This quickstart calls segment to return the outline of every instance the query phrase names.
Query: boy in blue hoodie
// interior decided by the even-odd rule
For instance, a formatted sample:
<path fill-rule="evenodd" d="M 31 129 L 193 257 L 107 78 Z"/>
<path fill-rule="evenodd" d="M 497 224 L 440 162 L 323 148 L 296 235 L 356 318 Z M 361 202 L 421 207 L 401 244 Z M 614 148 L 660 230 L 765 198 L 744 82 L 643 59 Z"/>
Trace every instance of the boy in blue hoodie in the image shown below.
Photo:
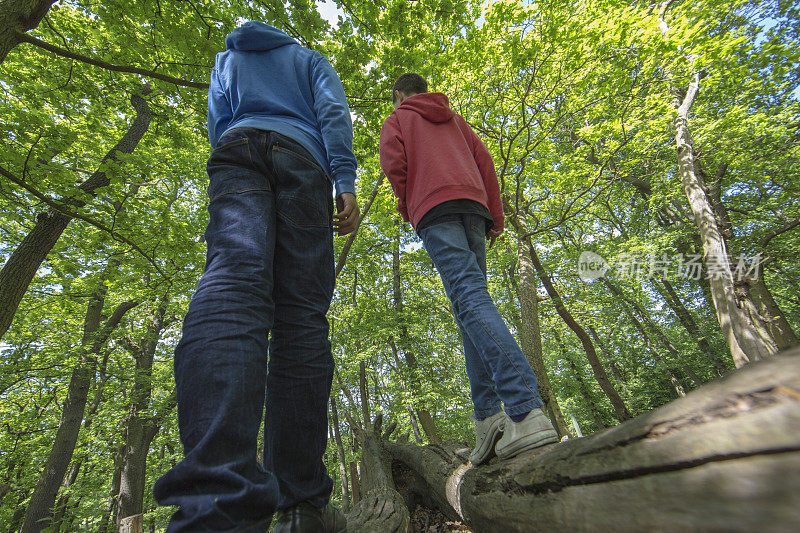
<path fill-rule="evenodd" d="M 185 458 L 157 481 L 153 491 L 159 504 L 177 506 L 168 531 L 265 531 L 275 510 L 278 514 L 274 532 L 343 532 L 347 524 L 341 512 L 329 504 L 332 482 L 322 461 L 327 441 L 327 406 L 334 367 L 326 317 L 334 289 L 333 229 L 344 235 L 354 230 L 359 214 L 354 188 L 356 163 L 352 148 L 352 124 L 342 85 L 335 71 L 320 53 L 304 48 L 282 31 L 261 22 L 247 22 L 226 37 L 226 51 L 218 54 L 211 75 L 208 100 L 208 134 L 213 150 L 208 163 L 209 224 L 206 231 L 207 255 L 205 271 L 192 298 L 174 358 L 179 427 Z M 257 461 L 257 440 L 262 414 L 265 419 L 263 465 Z M 332 185 L 335 190 L 338 213 L 333 212 Z"/>

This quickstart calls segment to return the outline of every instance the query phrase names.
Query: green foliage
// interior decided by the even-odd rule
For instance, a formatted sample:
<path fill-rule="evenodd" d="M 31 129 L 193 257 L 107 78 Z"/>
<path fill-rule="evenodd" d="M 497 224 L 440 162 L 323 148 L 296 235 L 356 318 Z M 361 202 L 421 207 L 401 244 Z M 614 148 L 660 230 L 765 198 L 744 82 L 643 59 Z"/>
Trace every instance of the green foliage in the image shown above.
<path fill-rule="evenodd" d="M 732 232 L 727 242 L 731 255 L 762 253 L 766 284 L 796 332 L 800 325 L 800 271 L 797 266 L 800 168 L 800 11 L 790 3 L 714 0 L 669 4 L 666 13 L 642 3 L 499 0 L 488 4 L 463 0 L 354 2 L 341 0 L 338 24 L 328 24 L 308 0 L 91 2 L 72 0 L 56 4 L 32 35 L 56 46 L 107 63 L 153 71 L 190 82 L 206 83 L 215 52 L 224 48 L 224 36 L 243 19 L 266 20 L 329 56 L 342 79 L 354 116 L 359 201 L 363 208 L 380 178 L 377 142 L 381 124 L 391 111 L 390 86 L 401 72 L 418 71 L 472 124 L 494 156 L 509 214 L 523 223 L 564 302 L 579 323 L 598 332 L 594 344 L 618 392 L 633 414 L 648 412 L 696 386 L 654 333 L 657 326 L 703 382 L 713 379 L 732 364 L 703 283 L 672 277 L 671 284 L 710 348 L 704 350 L 654 284 L 611 271 L 609 278 L 649 316 L 649 322 L 599 282 L 587 284 L 576 275 L 579 253 L 591 249 L 611 262 L 628 255 L 698 253 L 696 228 L 676 171 L 673 92 L 684 90 L 696 71 L 706 71 L 690 120 L 699 171 L 727 209 Z M 103 279 L 106 286 L 105 318 L 124 300 L 138 301 L 101 350 L 73 463 L 81 465 L 75 482 L 61 489 L 69 501 L 60 530 L 93 530 L 106 519 L 117 451 L 125 442 L 135 364 L 125 345 L 143 340 L 158 297 L 168 297 L 167 324 L 159 336 L 152 371 L 153 392 L 142 416 L 158 418 L 160 429 L 149 447 L 144 521 L 161 531 L 171 511 L 156 507 L 148 488 L 182 456 L 175 411 L 168 408 L 173 386 L 171 357 L 191 294 L 203 269 L 206 185 L 205 91 L 60 57 L 30 44 L 19 44 L 0 66 L 1 166 L 25 182 L 0 181 L 0 263 L 5 263 L 48 207 L 32 191 L 53 201 L 74 196 L 87 204 L 70 208 L 87 221 L 73 219 L 40 268 L 0 346 L 0 481 L 13 486 L 0 508 L 0 530 L 16 528 L 55 436 L 70 376 L 80 358 L 87 302 Z M 329 319 L 339 378 L 356 405 L 334 384 L 347 463 L 359 457 L 347 419 L 359 420 L 361 401 L 414 436 L 416 408 L 430 410 L 444 438 L 471 441 L 471 406 L 460 338 L 438 275 L 415 233 L 399 219 L 390 187 L 384 180 L 340 273 Z M 575 419 L 585 434 L 616 423 L 611 404 L 598 384 L 579 341 L 540 290 L 539 314 L 545 366 L 566 419 Z M 524 231 L 509 228 L 488 255 L 489 287 L 499 309 L 518 338 L 523 328 L 519 299 L 518 239 Z M 144 94 L 154 119 L 135 151 L 115 162 L 100 163 L 133 123 L 132 94 Z M 112 181 L 95 196 L 76 196 L 76 187 L 99 169 Z M 334 500 L 341 500 L 338 457 L 332 441 L 325 461 L 336 480 Z M 367 398 L 360 398 L 359 364 L 366 365 Z M 336 238 L 336 254 L 342 253 L 345 238 Z M 643 323 L 648 341 L 632 317 Z"/>

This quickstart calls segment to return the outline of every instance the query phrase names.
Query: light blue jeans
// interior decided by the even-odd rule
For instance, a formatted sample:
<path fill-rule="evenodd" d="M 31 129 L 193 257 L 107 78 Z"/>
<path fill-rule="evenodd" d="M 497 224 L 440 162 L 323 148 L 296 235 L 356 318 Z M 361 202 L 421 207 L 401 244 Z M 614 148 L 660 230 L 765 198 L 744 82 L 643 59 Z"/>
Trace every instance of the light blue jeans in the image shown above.
<path fill-rule="evenodd" d="M 542 406 L 535 374 L 497 309 L 488 292 L 486 276 L 486 253 L 485 248 L 486 220 L 480 215 L 448 215 L 436 220 L 434 224 L 421 229 L 419 234 L 442 279 L 445 291 L 452 303 L 455 317 L 463 340 L 466 369 L 469 380 L 476 419 L 480 420 L 499 412 L 502 404 L 508 416 L 520 415 Z"/>

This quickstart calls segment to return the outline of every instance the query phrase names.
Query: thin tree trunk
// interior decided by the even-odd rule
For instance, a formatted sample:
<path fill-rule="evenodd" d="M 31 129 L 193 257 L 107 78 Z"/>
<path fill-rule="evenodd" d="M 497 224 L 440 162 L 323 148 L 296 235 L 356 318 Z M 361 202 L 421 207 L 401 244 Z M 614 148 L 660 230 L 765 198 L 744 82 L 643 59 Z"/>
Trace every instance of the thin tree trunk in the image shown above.
<path fill-rule="evenodd" d="M 661 279 L 661 286 L 657 280 L 653 278 L 651 283 L 675 314 L 688 333 L 690 337 L 694 339 L 701 351 L 715 367 L 717 374 L 721 376 L 726 369 L 725 363 L 714 351 L 711 347 L 706 336 L 701 332 L 699 327 L 689 311 L 683 303 L 680 297 L 670 283 L 666 278 Z"/>
<path fill-rule="evenodd" d="M 141 514 L 143 510 L 146 470 L 146 460 L 150 445 L 158 431 L 161 420 L 170 410 L 169 401 L 160 415 L 155 417 L 147 417 L 146 413 L 150 406 L 152 391 L 152 367 L 157 346 L 166 323 L 166 312 L 169 300 L 163 295 L 147 318 L 147 324 L 143 338 L 138 345 L 126 337 L 122 342 L 135 359 L 134 379 L 128 418 L 125 423 L 125 444 L 118 502 L 118 516 L 123 518 Z"/>
<path fill-rule="evenodd" d="M 699 91 L 701 75 L 697 74 L 688 87 L 685 97 L 673 88 L 673 102 L 677 111 L 675 121 L 675 136 L 678 155 L 678 170 L 702 240 L 706 267 L 710 275 L 711 292 L 721 329 L 730 349 L 736 368 L 740 367 L 749 362 L 769 357 L 777 353 L 777 346 L 771 340 L 768 333 L 759 331 L 763 327 L 751 321 L 739 304 L 735 292 L 733 276 L 728 257 L 728 252 L 713 209 L 705 192 L 705 187 L 701 177 L 695 171 L 695 161 L 692 141 L 688 126 L 689 113 Z"/>
<path fill-rule="evenodd" d="M 687 364 L 678 350 L 664 333 L 640 305 L 632 298 L 631 298 L 607 278 L 603 276 L 602 281 L 606 286 L 614 295 L 628 303 L 637 313 L 648 327 L 660 341 L 667 350 L 681 365 L 681 367 L 688 377 L 694 382 L 695 388 L 704 382 Z"/>
<path fill-rule="evenodd" d="M 84 452 L 81 456 L 74 460 L 70 466 L 62 488 L 62 494 L 59 498 L 53 516 L 53 524 L 61 524 L 64 517 L 69 506 L 70 494 L 69 487 L 74 486 L 84 461 L 87 457 L 88 452 Z M 107 349 L 101 363 L 98 377 L 93 399 L 86 412 L 83 425 L 83 431 L 90 431 L 96 413 L 102 400 L 102 390 L 108 378 L 107 371 L 107 365 L 110 353 Z"/>
<path fill-rule="evenodd" d="M 535 270 L 531 261 L 531 252 L 525 240 L 519 242 L 519 252 L 520 278 L 517 294 L 521 307 L 521 348 L 537 377 L 539 392 L 551 421 L 560 437 L 569 436 L 569 430 L 548 376 L 544 363 L 538 304 L 538 286 Z"/>
<path fill-rule="evenodd" d="M 365 427 L 369 424 L 371 420 L 368 390 L 368 385 L 366 377 L 366 368 L 365 361 L 359 361 L 359 387 L 361 399 L 362 420 Z"/>
<path fill-rule="evenodd" d="M 419 426 L 414 410 L 410 407 L 408 409 L 409 414 L 410 422 L 415 439 L 417 443 L 421 444 L 423 441 L 423 437 L 421 432 Z"/>
<path fill-rule="evenodd" d="M 647 332 L 644 327 L 629 308 L 626 302 L 622 301 L 621 304 L 625 312 L 641 335 L 649 352 L 653 355 L 654 359 L 661 364 L 668 375 L 677 395 L 681 397 L 686 395 L 683 385 L 679 381 L 663 356 L 656 349 L 649 334 Z"/>
<path fill-rule="evenodd" d="M 627 385 L 627 379 L 620 368 L 618 364 L 592 325 L 588 325 L 587 329 L 597 345 L 600 347 L 601 352 L 608 362 L 608 365 L 620 389 L 628 398 L 632 395 Z"/>
<path fill-rule="evenodd" d="M 340 433 L 338 412 L 335 397 L 331 396 L 330 400 L 331 408 L 331 417 L 334 440 L 336 445 L 339 462 L 339 466 L 341 482 L 342 500 L 342 509 L 344 513 L 349 512 L 350 504 L 349 478 L 347 472 L 347 464 L 345 452 Z"/>
<path fill-rule="evenodd" d="M 591 413 L 597 430 L 606 428 L 599 410 L 593 399 L 589 387 L 584 379 L 582 370 L 578 367 L 573 359 L 569 354 L 563 341 L 557 329 L 553 328 L 553 333 L 560 350 L 562 359 L 566 361 L 571 371 L 579 386 L 579 391 Z"/>
<path fill-rule="evenodd" d="M 350 472 L 350 480 L 352 488 L 351 490 L 352 496 L 352 505 L 354 506 L 359 503 L 361 499 L 361 495 L 359 479 L 357 467 L 355 461 L 351 461 L 349 464 Z"/>
<path fill-rule="evenodd" d="M 58 490 L 62 483 L 68 467 L 71 462 L 85 410 L 90 384 L 94 376 L 97 362 L 96 357 L 112 331 L 119 323 L 126 312 L 136 306 L 136 302 L 129 301 L 119 304 L 107 321 L 101 325 L 101 316 L 106 294 L 105 280 L 101 280 L 89 303 L 84 324 L 84 333 L 78 362 L 73 370 L 58 429 L 48 458 L 29 502 L 22 528 L 22 533 L 38 532 L 49 525 Z"/>
<path fill-rule="evenodd" d="M 588 334 L 567 309 L 562 299 L 542 265 L 530 237 L 523 228 L 521 222 L 513 211 L 510 205 L 506 205 L 507 211 L 512 213 L 509 218 L 515 228 L 520 239 L 526 241 L 526 246 L 530 253 L 530 257 L 535 270 L 543 284 L 559 315 L 580 340 L 599 385 L 608 397 L 614 409 L 615 417 L 621 422 L 630 419 L 631 415 L 622 399 L 614 388 L 598 357 L 594 347 Z"/>
<path fill-rule="evenodd" d="M 72 218 L 52 208 L 37 217 L 35 226 L 14 251 L 0 270 L 0 300 L 4 304 L 0 308 L 0 340 L 4 335 L 10 326 L 23 297 L 41 264 L 60 237 Z M 66 206 L 83 207 L 86 203 L 82 198 L 93 196 L 102 188 L 110 185 L 110 179 L 104 170 L 110 162 L 119 163 L 119 154 L 129 154 L 133 152 L 149 126 L 152 115 L 147 103 L 141 95 L 135 94 L 130 98 L 137 115 L 125 135 L 103 158 L 97 170 L 79 186 L 75 196 L 60 199 L 59 203 Z"/>
<path fill-rule="evenodd" d="M 396 220 L 396 234 L 392 250 L 393 258 L 393 301 L 399 324 L 399 338 L 410 376 L 411 391 L 415 398 L 417 417 L 428 439 L 434 444 L 442 441 L 434 419 L 421 396 L 422 390 L 418 363 L 412 347 L 411 337 L 405 324 L 405 316 L 400 277 L 399 225 Z"/>
<path fill-rule="evenodd" d="M 110 522 L 116 524 L 116 519 L 117 499 L 119 494 L 123 461 L 122 459 L 125 448 L 124 444 L 117 447 L 114 453 L 114 471 L 112 477 L 111 488 L 109 492 L 109 496 L 106 501 L 100 524 L 97 529 L 97 533 L 107 533 Z"/>
<path fill-rule="evenodd" d="M 4 61 L 8 53 L 21 41 L 17 32 L 23 33 L 36 28 L 48 12 L 55 0 L 0 0 L 0 62 Z"/>

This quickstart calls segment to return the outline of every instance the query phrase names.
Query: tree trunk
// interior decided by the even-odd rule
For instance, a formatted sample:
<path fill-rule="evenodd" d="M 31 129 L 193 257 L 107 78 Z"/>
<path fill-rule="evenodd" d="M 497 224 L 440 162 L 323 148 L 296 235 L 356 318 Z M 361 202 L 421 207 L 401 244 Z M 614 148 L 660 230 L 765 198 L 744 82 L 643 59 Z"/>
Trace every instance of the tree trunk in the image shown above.
<path fill-rule="evenodd" d="M 109 496 L 106 501 L 98 528 L 96 533 L 108 533 L 108 528 L 110 523 L 116 523 L 116 519 L 117 499 L 119 494 L 122 466 L 122 456 L 126 445 L 121 445 L 114 451 L 114 470 L 112 478 L 111 488 L 109 492 Z"/>
<path fill-rule="evenodd" d="M 530 252 L 530 257 L 535 270 L 539 278 L 542 282 L 559 315 L 575 334 L 581 342 L 598 383 L 609 399 L 614 409 L 616 418 L 621 422 L 630 419 L 631 415 L 621 398 L 614 388 L 597 355 L 594 347 L 588 334 L 578 323 L 567 309 L 563 301 L 541 263 L 529 236 L 522 228 L 520 222 L 515 215 L 509 217 L 516 229 L 520 238 L 525 240 L 527 248 Z"/>
<path fill-rule="evenodd" d="M 726 368 L 725 362 L 717 355 L 711 347 L 706 336 L 701 332 L 699 327 L 689 311 L 683 303 L 680 297 L 666 278 L 661 280 L 662 287 L 655 278 L 650 280 L 652 284 L 675 314 L 690 336 L 697 344 L 701 351 L 709 360 L 714 366 L 719 376 L 723 375 Z"/>
<path fill-rule="evenodd" d="M 399 327 L 399 339 L 401 348 L 406 361 L 410 376 L 411 391 L 415 398 L 417 418 L 430 442 L 441 442 L 441 438 L 434 419 L 421 398 L 422 394 L 418 363 L 412 347 L 411 337 L 405 324 L 403 299 L 400 278 L 399 225 L 396 220 L 396 234 L 392 250 L 393 258 L 393 301 L 395 310 L 397 314 Z"/>
<path fill-rule="evenodd" d="M 142 339 L 138 345 L 126 338 L 123 342 L 126 348 L 133 356 L 135 361 L 134 382 L 131 392 L 131 403 L 129 407 L 129 416 L 125 424 L 125 446 L 123 451 L 117 516 L 123 518 L 141 514 L 143 510 L 143 504 L 146 475 L 146 460 L 150 445 L 158 431 L 161 420 L 172 410 L 172 402 L 168 401 L 157 416 L 148 417 L 147 412 L 150 407 L 152 392 L 152 367 L 157 346 L 166 324 L 166 312 L 169 301 L 168 296 L 162 296 L 147 318 L 147 325 Z"/>
<path fill-rule="evenodd" d="M 335 442 L 339 461 L 339 466 L 341 482 L 342 499 L 341 503 L 343 512 L 347 513 L 350 508 L 349 480 L 347 472 L 347 465 L 346 456 L 340 433 L 338 412 L 335 397 L 331 396 L 330 400 L 331 412 L 331 418 L 334 442 Z"/>
<path fill-rule="evenodd" d="M 53 444 L 39 479 L 29 502 L 22 528 L 23 533 L 38 532 L 49 525 L 58 490 L 62 483 L 68 467 L 71 462 L 85 410 L 90 384 L 94 376 L 99 352 L 113 330 L 119 323 L 127 311 L 135 307 L 136 302 L 125 302 L 117 306 L 111 316 L 105 323 L 101 325 L 101 315 L 106 295 L 105 280 L 101 280 L 89 303 L 84 324 L 84 332 L 79 359 L 72 373 L 60 421 Z"/>
<path fill-rule="evenodd" d="M 154 422 L 137 417 L 133 417 L 127 422 L 126 433 L 126 443 L 123 458 L 123 468 L 121 472 L 117 516 L 124 518 L 142 514 L 143 510 L 143 504 L 146 476 L 146 460 L 151 442 L 159 430 L 159 426 Z"/>
<path fill-rule="evenodd" d="M 688 530 L 697 531 L 794 531 L 800 517 L 800 349 L 789 354 L 754 364 L 649 413 L 593 435 L 539 448 L 505 461 L 495 459 L 480 467 L 468 466 L 469 449 L 456 442 L 422 447 L 386 440 L 389 429 L 379 441 L 376 455 L 393 468 L 394 484 L 407 506 L 419 503 L 435 507 L 449 518 L 460 519 L 474 531 L 528 532 L 534 528 L 549 531 L 618 531 L 623 532 Z M 348 531 L 407 531 L 399 524 L 392 528 L 369 528 L 375 522 L 363 521 Z"/>
<path fill-rule="evenodd" d="M 740 306 L 735 292 L 733 275 L 728 258 L 728 252 L 713 209 L 705 192 L 706 187 L 701 177 L 695 171 L 695 162 L 692 139 L 689 132 L 688 121 L 689 112 L 699 91 L 701 77 L 698 73 L 690 84 L 684 98 L 673 88 L 674 105 L 677 111 L 675 121 L 675 136 L 678 155 L 678 169 L 703 245 L 706 268 L 710 275 L 711 292 L 719 323 L 737 368 L 749 362 L 769 357 L 777 353 L 777 347 L 761 325 L 751 320 Z"/>
<path fill-rule="evenodd" d="M 693 371 L 685 361 L 676 347 L 672 343 L 644 309 L 632 298 L 628 297 L 622 290 L 605 277 L 601 279 L 608 289 L 616 296 L 627 302 L 637 313 L 648 327 L 656 336 L 671 355 L 680 363 L 681 367 L 686 374 L 694 383 L 695 387 L 703 383 L 699 376 Z"/>
<path fill-rule="evenodd" d="M 578 384 L 580 393 L 592 415 L 597 429 L 604 429 L 606 426 L 602 419 L 602 416 L 592 397 L 590 389 L 583 377 L 583 372 L 576 364 L 573 359 L 569 354 L 567 349 L 557 329 L 553 328 L 553 333 L 559 346 L 562 359 L 566 361 L 572 373 Z"/>
<path fill-rule="evenodd" d="M 365 361 L 359 361 L 359 379 L 360 401 L 362 413 L 362 421 L 365 426 L 369 424 L 371 420 L 370 409 L 370 399 L 368 393 L 368 385 L 366 377 L 366 368 Z"/>
<path fill-rule="evenodd" d="M 76 482 L 82 466 L 89 452 L 84 452 L 84 454 L 74 460 L 70 466 L 61 490 L 62 494 L 59 498 L 53 516 L 52 523 L 61 526 L 69 506 L 70 495 L 69 487 L 73 486 Z M 102 391 L 108 378 L 107 371 L 107 366 L 110 353 L 106 351 L 101 362 L 93 399 L 86 412 L 83 425 L 83 431 L 90 431 L 96 413 L 102 400 Z"/>
<path fill-rule="evenodd" d="M 649 335 L 641 323 L 629 308 L 626 302 L 622 301 L 621 304 L 625 312 L 629 318 L 641 335 L 649 352 L 653 355 L 654 359 L 660 363 L 667 374 L 678 396 L 682 397 L 686 395 L 683 385 L 677 378 L 666 360 L 656 349 Z"/>
<path fill-rule="evenodd" d="M 72 218 L 52 208 L 38 216 L 35 226 L 14 251 L 0 270 L 0 300 L 3 304 L 0 308 L 0 340 L 11 325 L 14 316 L 23 297 L 40 266 L 67 226 Z M 61 205 L 81 208 L 87 203 L 81 199 L 87 195 L 94 196 L 98 190 L 110 184 L 110 179 L 104 170 L 110 162 L 119 163 L 118 154 L 131 154 L 148 128 L 152 115 L 147 103 L 139 94 L 134 94 L 130 100 L 136 112 L 136 116 L 129 129 L 120 141 L 106 154 L 95 172 L 78 187 L 79 191 L 75 196 L 58 200 Z"/>
<path fill-rule="evenodd" d="M 520 269 L 519 275 L 520 279 L 517 294 L 521 307 L 521 328 L 520 332 L 521 348 L 537 377 L 539 392 L 551 421 L 560 438 L 569 435 L 569 430 L 553 389 L 544 364 L 541 332 L 539 319 L 538 300 L 538 286 L 535 270 L 531 261 L 531 252 L 524 239 L 519 244 L 519 250 L 518 254 Z"/>
<path fill-rule="evenodd" d="M 800 344 L 800 341 L 787 320 L 785 314 L 780 308 L 774 299 L 771 292 L 766 284 L 765 273 L 762 271 L 760 276 L 756 279 L 748 280 L 747 286 L 749 295 L 751 296 L 760 316 L 764 317 L 766 322 L 768 331 L 780 350 L 785 350 Z"/>
<path fill-rule="evenodd" d="M 628 398 L 632 395 L 627 385 L 627 380 L 626 376 L 620 368 L 617 362 L 611 354 L 595 330 L 593 326 L 589 325 L 588 324 L 587 329 L 597 345 L 600 347 L 601 351 L 606 359 L 619 388 Z"/>
<path fill-rule="evenodd" d="M 23 33 L 36 28 L 48 12 L 55 0 L 0 0 L 0 62 L 4 61 L 7 55 L 20 41 L 17 32 Z"/>

